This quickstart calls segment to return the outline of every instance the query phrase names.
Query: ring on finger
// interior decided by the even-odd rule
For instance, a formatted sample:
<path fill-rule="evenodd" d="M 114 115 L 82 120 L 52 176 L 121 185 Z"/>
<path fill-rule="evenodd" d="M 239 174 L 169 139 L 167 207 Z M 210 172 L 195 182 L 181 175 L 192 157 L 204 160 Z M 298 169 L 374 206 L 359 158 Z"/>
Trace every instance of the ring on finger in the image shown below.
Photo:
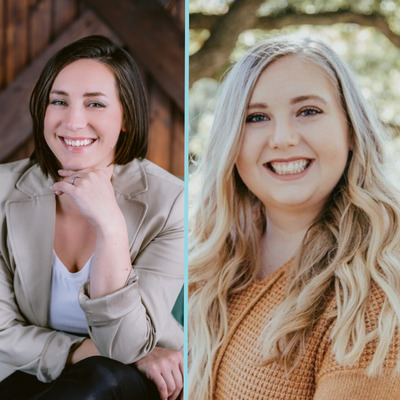
<path fill-rule="evenodd" d="M 71 184 L 74 185 L 75 185 L 75 181 L 77 178 L 81 178 L 78 176 L 74 176 L 72 179 Z"/>

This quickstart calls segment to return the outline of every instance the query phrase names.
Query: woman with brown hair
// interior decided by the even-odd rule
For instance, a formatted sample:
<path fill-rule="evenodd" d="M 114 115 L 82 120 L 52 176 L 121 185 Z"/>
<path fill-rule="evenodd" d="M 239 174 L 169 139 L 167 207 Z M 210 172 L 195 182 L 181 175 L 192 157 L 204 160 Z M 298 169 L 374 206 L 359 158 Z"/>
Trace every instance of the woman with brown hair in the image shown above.
<path fill-rule="evenodd" d="M 91 36 L 77 41 L 60 50 L 46 65 L 33 91 L 31 102 L 35 151 L 31 159 L 1 166 L 0 219 L 2 228 L 0 250 L 0 389 L 1 399 L 86 399 L 177 398 L 182 389 L 183 339 L 182 327 L 174 320 L 171 311 L 182 285 L 183 271 L 183 185 L 181 181 L 145 159 L 147 147 L 147 111 L 145 97 L 135 63 L 127 52 L 103 36 Z"/>

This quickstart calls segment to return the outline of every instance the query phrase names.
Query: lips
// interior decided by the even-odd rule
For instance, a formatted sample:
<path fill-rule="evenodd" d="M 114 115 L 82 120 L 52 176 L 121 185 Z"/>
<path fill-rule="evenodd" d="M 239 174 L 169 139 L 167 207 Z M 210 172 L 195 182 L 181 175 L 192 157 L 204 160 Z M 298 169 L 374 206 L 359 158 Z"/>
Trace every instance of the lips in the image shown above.
<path fill-rule="evenodd" d="M 268 162 L 265 165 L 273 172 L 278 175 L 284 176 L 287 175 L 292 175 L 299 174 L 305 171 L 310 165 L 312 161 L 311 159 L 301 158 L 302 159 L 286 160 L 276 160 Z"/>

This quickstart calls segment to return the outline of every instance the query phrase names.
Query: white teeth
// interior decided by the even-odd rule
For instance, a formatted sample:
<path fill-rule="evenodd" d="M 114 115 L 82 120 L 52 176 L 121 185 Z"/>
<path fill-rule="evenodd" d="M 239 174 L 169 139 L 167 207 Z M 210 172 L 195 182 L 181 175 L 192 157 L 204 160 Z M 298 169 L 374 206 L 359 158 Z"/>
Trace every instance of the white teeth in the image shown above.
<path fill-rule="evenodd" d="M 273 171 L 279 175 L 287 175 L 300 173 L 304 171 L 306 169 L 310 162 L 309 160 L 295 160 L 297 161 L 287 162 L 271 162 L 268 164 L 272 167 Z"/>
<path fill-rule="evenodd" d="M 64 142 L 69 146 L 77 147 L 82 146 L 86 146 L 90 144 L 95 140 L 93 139 L 75 140 L 74 140 L 63 138 Z"/>

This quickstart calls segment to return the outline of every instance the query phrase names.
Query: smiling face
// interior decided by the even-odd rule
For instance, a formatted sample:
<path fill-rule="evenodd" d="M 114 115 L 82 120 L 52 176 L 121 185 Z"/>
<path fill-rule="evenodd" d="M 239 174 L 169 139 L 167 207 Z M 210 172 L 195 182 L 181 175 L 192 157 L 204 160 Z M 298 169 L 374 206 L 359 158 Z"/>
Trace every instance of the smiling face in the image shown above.
<path fill-rule="evenodd" d="M 236 166 L 240 176 L 245 184 L 265 205 L 267 212 L 276 209 L 292 212 L 310 211 L 314 214 L 319 212 L 342 175 L 347 162 L 349 150 L 349 140 L 348 125 L 336 90 L 326 72 L 319 66 L 299 56 L 291 55 L 279 59 L 266 68 L 259 77 L 251 97 L 246 114 L 246 120 L 242 142 Z"/>
<path fill-rule="evenodd" d="M 90 59 L 82 59 L 73 62 L 60 71 L 54 82 L 50 93 L 44 121 L 44 136 L 47 144 L 60 163 L 63 169 L 76 170 L 91 168 L 105 168 L 114 161 L 115 150 L 119 135 L 123 127 L 123 109 L 119 97 L 113 72 L 104 64 L 98 61 Z"/>

